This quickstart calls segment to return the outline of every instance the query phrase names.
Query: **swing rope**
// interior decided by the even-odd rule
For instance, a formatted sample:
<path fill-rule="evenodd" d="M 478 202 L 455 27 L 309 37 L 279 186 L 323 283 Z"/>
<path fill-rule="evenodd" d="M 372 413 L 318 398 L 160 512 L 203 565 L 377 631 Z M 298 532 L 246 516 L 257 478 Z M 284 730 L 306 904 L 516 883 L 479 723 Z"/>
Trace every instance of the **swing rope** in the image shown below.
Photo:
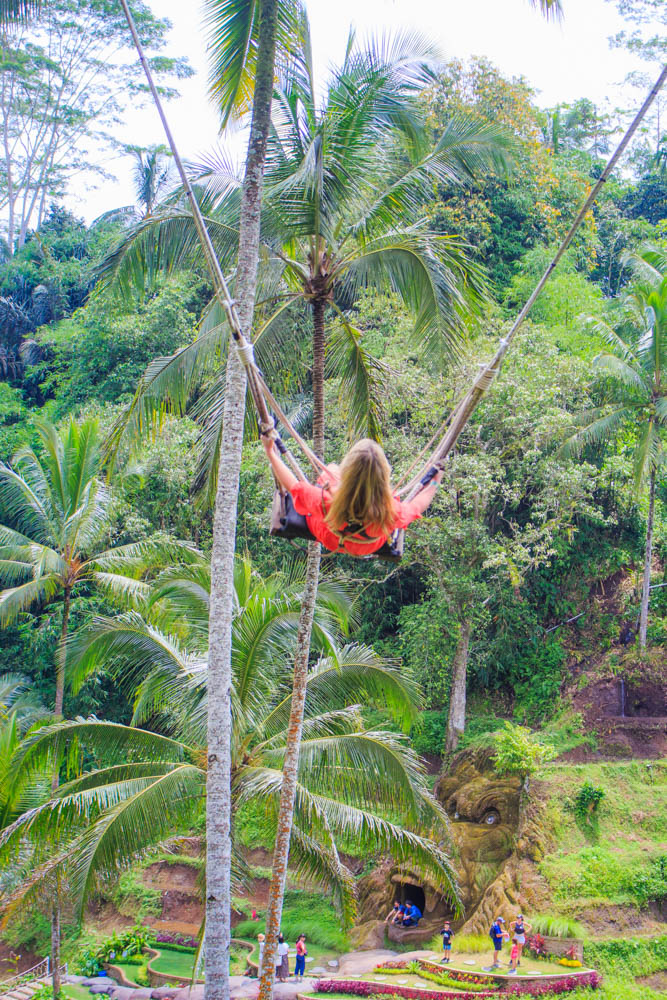
<path fill-rule="evenodd" d="M 192 212 L 194 222 L 207 262 L 216 296 L 226 315 L 235 347 L 246 372 L 248 387 L 257 412 L 260 434 L 271 436 L 299 479 L 305 482 L 306 478 L 296 459 L 281 439 L 276 428 L 276 417 L 298 445 L 316 472 L 327 472 L 327 467 L 295 429 L 266 384 L 255 360 L 253 344 L 244 336 L 235 303 L 231 296 L 212 241 L 170 128 L 127 1 L 119 0 L 122 8 Z M 554 256 L 506 336 L 500 340 L 499 346 L 490 362 L 484 366 L 469 389 L 410 466 L 403 479 L 407 477 L 437 440 L 421 474 L 417 473 L 398 493 L 412 499 L 422 489 L 451 452 L 471 416 L 499 373 L 509 347 L 547 281 L 570 244 L 581 223 L 667 78 L 666 65 L 587 198 Z"/>
<path fill-rule="evenodd" d="M 667 63 L 661 73 L 585 201 L 553 258 L 545 270 L 506 336 L 500 340 L 498 348 L 490 362 L 485 366 L 447 420 L 448 426 L 440 442 L 430 455 L 426 467 L 436 467 L 442 464 L 451 452 L 474 411 L 501 370 L 505 356 L 512 342 L 546 283 L 566 251 L 583 220 L 651 105 L 667 78 Z M 421 479 L 416 475 L 401 492 L 411 500 L 421 489 Z"/>

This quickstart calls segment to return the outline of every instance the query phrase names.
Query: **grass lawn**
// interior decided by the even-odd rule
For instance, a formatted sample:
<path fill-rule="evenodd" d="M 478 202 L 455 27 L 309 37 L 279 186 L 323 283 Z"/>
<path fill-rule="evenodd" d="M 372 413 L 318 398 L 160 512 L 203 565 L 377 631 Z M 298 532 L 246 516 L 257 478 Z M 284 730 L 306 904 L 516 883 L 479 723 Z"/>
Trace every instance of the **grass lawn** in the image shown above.
<path fill-rule="evenodd" d="M 161 972 L 170 975 L 177 976 L 183 979 L 190 979 L 192 975 L 195 951 L 179 951 L 167 949 L 160 949 L 156 948 L 161 953 L 150 961 L 151 968 L 157 972 Z"/>
<path fill-rule="evenodd" d="M 398 973 L 371 972 L 362 975 L 346 976 L 345 979 L 355 979 L 386 984 L 396 983 L 398 985 L 425 988 L 443 988 L 431 980 L 424 978 L 412 973 L 402 971 Z M 557 963 L 534 959 L 523 956 L 517 974 L 507 977 L 508 983 L 527 976 L 546 975 L 564 976 L 572 972 L 580 972 L 584 969 L 573 969 L 562 966 Z M 452 955 L 452 962 L 442 968 L 444 975 L 449 969 L 471 973 L 482 973 L 489 967 L 491 960 L 490 956 L 477 953 L 459 953 Z M 507 975 L 509 954 L 503 954 L 502 967 L 493 973 L 497 976 Z M 434 954 L 432 961 L 438 961 L 442 956 Z M 334 971 L 332 979 L 336 975 Z"/>
<path fill-rule="evenodd" d="M 62 994 L 70 1000 L 91 1000 L 91 995 L 88 989 L 78 984 L 65 984 L 62 988 Z"/>
<path fill-rule="evenodd" d="M 134 983 L 136 981 L 135 977 L 140 967 L 135 964 L 124 963 L 121 961 L 114 960 L 112 964 L 118 968 L 121 969 L 126 979 Z"/>
<path fill-rule="evenodd" d="M 482 972 L 491 965 L 492 957 L 490 951 L 486 953 L 474 953 L 458 952 L 454 949 L 452 953 L 451 962 L 443 967 L 445 971 L 450 968 L 465 972 Z M 572 972 L 583 971 L 579 969 L 573 969 L 562 966 L 555 962 L 536 959 L 529 956 L 524 953 L 517 971 L 517 976 L 512 978 L 519 978 L 523 975 L 531 974 L 554 975 L 566 975 Z M 493 971 L 497 974 L 506 973 L 509 966 L 509 949 L 505 948 L 501 955 L 501 969 Z M 442 957 L 442 950 L 437 954 L 434 950 L 435 961 L 439 961 Z"/>
<path fill-rule="evenodd" d="M 155 947 L 161 953 L 149 963 L 155 971 L 178 977 L 184 980 L 191 980 L 195 951 L 180 951 Z M 244 949 L 232 946 L 230 959 L 230 975 L 242 975 L 245 971 L 248 952 Z M 201 972 L 199 978 L 204 978 Z"/>
<path fill-rule="evenodd" d="M 656 898 L 664 888 L 664 875 L 659 864 L 664 852 L 664 818 L 667 807 L 667 767 L 660 763 L 653 765 L 649 773 L 644 761 L 572 765 L 549 764 L 539 775 L 547 794 L 548 825 L 556 841 L 557 849 L 546 854 L 539 867 L 552 888 L 554 909 L 563 915 L 574 916 L 583 908 L 599 908 L 611 904 L 645 905 L 648 898 Z M 572 810 L 563 807 L 564 802 L 572 802 L 585 781 L 602 789 L 604 795 L 593 823 L 582 824 Z"/>

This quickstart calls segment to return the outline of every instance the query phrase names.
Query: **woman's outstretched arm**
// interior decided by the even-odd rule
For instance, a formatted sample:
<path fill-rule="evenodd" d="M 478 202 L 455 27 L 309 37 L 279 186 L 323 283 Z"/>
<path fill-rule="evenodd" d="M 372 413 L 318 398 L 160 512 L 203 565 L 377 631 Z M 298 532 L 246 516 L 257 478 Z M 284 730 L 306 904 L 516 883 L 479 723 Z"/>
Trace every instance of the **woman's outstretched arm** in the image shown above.
<path fill-rule="evenodd" d="M 283 461 L 278 452 L 273 438 L 263 435 L 261 439 L 270 464 L 273 472 L 277 480 L 282 487 L 290 493 L 299 481 L 295 475 Z"/>
<path fill-rule="evenodd" d="M 437 491 L 438 486 L 442 479 L 443 475 L 443 471 L 439 469 L 428 486 L 427 486 L 416 495 L 410 503 L 412 509 L 421 515 L 430 505 Z"/>

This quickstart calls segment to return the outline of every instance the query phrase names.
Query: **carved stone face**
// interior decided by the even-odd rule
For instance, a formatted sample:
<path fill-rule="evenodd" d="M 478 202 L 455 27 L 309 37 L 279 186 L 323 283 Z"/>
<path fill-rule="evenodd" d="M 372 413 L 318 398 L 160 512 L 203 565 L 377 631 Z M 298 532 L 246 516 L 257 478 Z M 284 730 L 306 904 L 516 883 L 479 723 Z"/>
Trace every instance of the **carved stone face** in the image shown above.
<path fill-rule="evenodd" d="M 520 780 L 511 778 L 500 778 L 494 772 L 489 752 L 480 751 L 473 755 L 463 755 L 455 760 L 452 770 L 438 780 L 435 789 L 436 796 L 447 812 L 450 819 L 452 837 L 458 850 L 459 858 L 455 860 L 463 904 L 468 914 L 477 905 L 486 888 L 496 876 L 501 865 L 512 854 L 519 818 Z"/>
<path fill-rule="evenodd" d="M 494 772 L 490 751 L 482 750 L 475 753 L 464 753 L 455 758 L 451 769 L 437 780 L 434 793 L 449 816 L 451 833 L 455 848 L 453 860 L 466 916 L 473 911 L 503 864 L 511 855 L 516 837 L 519 817 L 520 779 L 499 778 Z M 360 883 L 360 909 L 363 919 L 383 918 L 395 899 L 402 899 L 417 886 L 422 887 L 424 898 L 425 936 L 429 937 L 433 932 L 426 930 L 430 923 L 451 917 L 452 912 L 436 886 L 427 884 L 412 870 L 387 860 Z"/>

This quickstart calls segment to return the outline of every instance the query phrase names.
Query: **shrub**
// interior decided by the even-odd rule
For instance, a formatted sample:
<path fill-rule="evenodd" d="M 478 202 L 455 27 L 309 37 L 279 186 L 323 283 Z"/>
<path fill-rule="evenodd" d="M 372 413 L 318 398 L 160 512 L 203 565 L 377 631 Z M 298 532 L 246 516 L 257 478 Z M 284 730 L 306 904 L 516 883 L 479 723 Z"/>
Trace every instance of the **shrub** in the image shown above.
<path fill-rule="evenodd" d="M 447 710 L 425 710 L 419 714 L 418 718 L 410 733 L 411 744 L 417 754 L 427 754 L 442 755 L 446 736 L 448 716 Z"/>
<path fill-rule="evenodd" d="M 147 964 L 143 963 L 138 969 L 134 977 L 135 981 L 139 987 L 147 987 L 151 985 L 150 976 Z"/>
<path fill-rule="evenodd" d="M 488 952 L 492 949 L 488 935 L 480 934 L 458 934 L 454 936 L 453 944 L 457 951 L 475 954 L 479 954 Z"/>
<path fill-rule="evenodd" d="M 587 780 L 576 793 L 574 801 L 574 811 L 575 815 L 580 822 L 584 824 L 590 824 L 594 815 L 597 811 L 600 803 L 605 795 L 603 788 L 595 786 Z"/>
<path fill-rule="evenodd" d="M 423 970 L 420 974 L 423 975 L 429 971 L 451 981 L 468 985 L 477 986 L 486 986 L 487 989 L 492 987 L 493 979 L 488 976 L 477 973 L 465 972 L 449 968 L 445 971 L 438 964 L 423 960 L 420 963 Z"/>
<path fill-rule="evenodd" d="M 540 933 L 533 933 L 528 936 L 526 944 L 527 950 L 536 957 L 545 957 L 548 955 L 544 938 Z"/>
<path fill-rule="evenodd" d="M 545 743 L 527 727 L 516 725 L 506 721 L 504 728 L 495 734 L 495 767 L 499 774 L 516 775 L 524 780 L 530 775 L 537 771 L 541 765 L 553 759 L 556 755 L 555 747 Z"/>
<path fill-rule="evenodd" d="M 155 941 L 155 933 L 149 928 L 137 925 L 131 929 L 120 933 L 115 932 L 100 945 L 84 949 L 76 956 L 75 965 L 77 973 L 83 975 L 95 975 L 105 964 L 120 961 L 134 964 L 133 959 L 138 956 L 140 964 L 143 960 L 141 955 L 145 948 L 150 946 Z"/>
<path fill-rule="evenodd" d="M 578 938 L 582 938 L 586 936 L 585 928 L 578 922 L 572 918 L 540 914 L 536 914 L 530 917 L 531 930 L 536 934 L 562 938 L 573 937 Z"/>
<path fill-rule="evenodd" d="M 490 940 L 487 934 L 456 934 L 453 940 L 453 946 L 456 951 L 474 954 L 481 954 L 489 952 L 491 948 Z M 441 936 L 437 934 L 429 942 L 423 945 L 424 948 L 428 948 L 433 951 L 440 951 L 442 946 Z"/>
<path fill-rule="evenodd" d="M 433 972 L 422 968 L 419 974 L 420 978 L 435 982 L 439 985 L 459 990 L 465 990 L 476 993 L 486 992 L 494 987 L 491 981 L 485 984 L 472 982 L 444 972 Z"/>
<path fill-rule="evenodd" d="M 36 998 L 36 1000 L 53 1000 L 53 992 L 51 984 L 44 984 L 34 993 L 32 994 L 32 998 Z"/>
<path fill-rule="evenodd" d="M 301 891 L 290 890 L 285 893 L 281 929 L 287 941 L 294 941 L 300 933 L 307 932 L 310 943 L 341 953 L 347 951 L 349 946 L 347 937 L 341 928 L 340 920 L 330 900 L 322 894 L 308 893 Z M 241 938 L 254 939 L 261 926 L 257 921 L 247 920 L 239 923 L 235 929 L 235 936 Z"/>
<path fill-rule="evenodd" d="M 627 938 L 598 941 L 586 941 L 584 945 L 584 960 L 587 965 L 592 965 L 605 972 L 629 979 L 635 976 L 648 974 L 665 969 L 667 965 L 667 934 L 656 938 Z"/>

